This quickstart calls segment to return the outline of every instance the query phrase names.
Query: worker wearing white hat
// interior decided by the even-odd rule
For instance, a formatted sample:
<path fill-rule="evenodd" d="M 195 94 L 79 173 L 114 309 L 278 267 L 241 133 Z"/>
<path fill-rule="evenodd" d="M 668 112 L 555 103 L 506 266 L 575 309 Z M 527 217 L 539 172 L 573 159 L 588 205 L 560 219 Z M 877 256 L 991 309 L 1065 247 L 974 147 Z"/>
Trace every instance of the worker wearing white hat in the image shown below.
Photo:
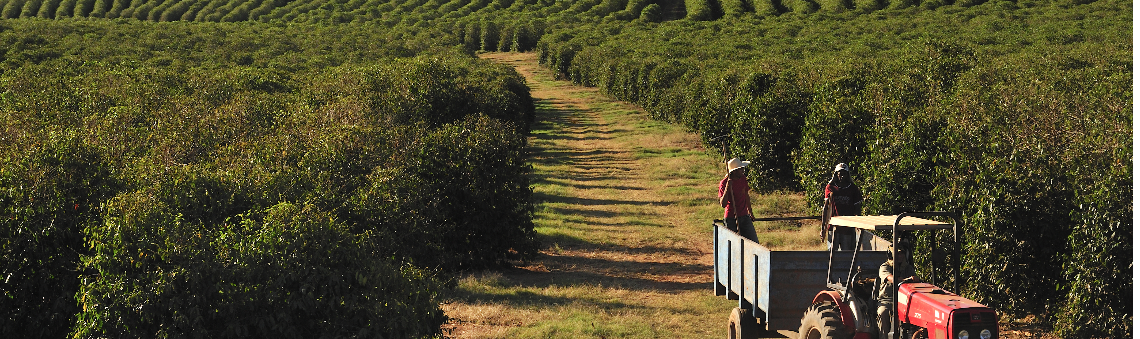
<path fill-rule="evenodd" d="M 745 171 L 750 162 L 741 160 L 737 158 L 733 158 L 726 163 L 728 174 L 719 182 L 718 193 L 721 205 L 725 208 L 725 226 L 746 238 L 757 241 L 757 236 L 753 224 L 754 218 L 748 193 L 750 189 L 748 186 Z"/>
<path fill-rule="evenodd" d="M 850 167 L 844 163 L 839 163 L 835 167 L 831 181 L 827 184 L 824 194 L 825 203 L 828 208 L 825 211 L 825 219 L 838 215 L 859 215 L 863 199 L 863 195 L 859 187 L 855 185 L 850 175 Z M 854 250 L 855 234 L 855 228 L 839 226 L 834 226 L 832 230 L 834 237 L 833 243 L 838 244 L 840 249 L 847 250 Z M 824 229 L 821 233 L 828 230 Z"/>

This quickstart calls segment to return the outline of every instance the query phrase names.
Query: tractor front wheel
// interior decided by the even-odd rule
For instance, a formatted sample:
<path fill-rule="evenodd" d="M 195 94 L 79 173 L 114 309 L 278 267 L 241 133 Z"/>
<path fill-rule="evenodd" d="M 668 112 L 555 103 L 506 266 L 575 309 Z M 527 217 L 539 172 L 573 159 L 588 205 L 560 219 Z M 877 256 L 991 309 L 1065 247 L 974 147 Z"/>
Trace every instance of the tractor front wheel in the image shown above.
<path fill-rule="evenodd" d="M 799 330 L 799 337 L 802 339 L 850 339 L 850 333 L 844 328 L 840 314 L 840 309 L 833 302 L 825 301 L 826 302 L 815 303 L 804 313 Z"/>
<path fill-rule="evenodd" d="M 749 314 L 748 311 L 740 308 L 734 308 L 729 317 L 728 328 L 728 339 L 755 339 L 759 337 L 758 328 L 758 324 L 756 318 Z"/>

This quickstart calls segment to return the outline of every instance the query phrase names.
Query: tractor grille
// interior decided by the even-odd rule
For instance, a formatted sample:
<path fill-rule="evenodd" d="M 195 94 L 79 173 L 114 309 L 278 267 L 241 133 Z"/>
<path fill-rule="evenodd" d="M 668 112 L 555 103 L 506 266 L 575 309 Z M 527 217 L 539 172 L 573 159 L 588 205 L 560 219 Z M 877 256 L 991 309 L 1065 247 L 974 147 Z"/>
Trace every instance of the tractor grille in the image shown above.
<path fill-rule="evenodd" d="M 996 334 L 997 328 L 997 322 L 994 313 L 986 312 L 971 312 L 967 310 L 960 310 L 953 313 L 952 321 L 953 327 L 953 333 L 963 329 L 969 330 L 971 339 L 978 338 L 978 333 L 983 329 L 988 329 L 992 331 Z"/>

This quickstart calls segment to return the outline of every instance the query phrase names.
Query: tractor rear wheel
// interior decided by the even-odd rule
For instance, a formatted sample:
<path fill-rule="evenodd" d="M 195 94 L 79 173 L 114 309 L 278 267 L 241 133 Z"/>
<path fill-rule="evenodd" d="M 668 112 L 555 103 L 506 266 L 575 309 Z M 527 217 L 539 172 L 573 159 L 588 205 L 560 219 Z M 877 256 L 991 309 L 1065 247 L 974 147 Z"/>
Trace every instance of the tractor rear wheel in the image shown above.
<path fill-rule="evenodd" d="M 734 308 L 730 313 L 728 325 L 728 339 L 755 339 L 759 337 L 757 320 L 745 310 L 740 308 Z"/>
<path fill-rule="evenodd" d="M 840 309 L 833 303 L 829 301 L 812 304 L 803 316 L 799 330 L 799 337 L 802 339 L 850 339 L 850 334 L 844 327 L 840 314 Z"/>

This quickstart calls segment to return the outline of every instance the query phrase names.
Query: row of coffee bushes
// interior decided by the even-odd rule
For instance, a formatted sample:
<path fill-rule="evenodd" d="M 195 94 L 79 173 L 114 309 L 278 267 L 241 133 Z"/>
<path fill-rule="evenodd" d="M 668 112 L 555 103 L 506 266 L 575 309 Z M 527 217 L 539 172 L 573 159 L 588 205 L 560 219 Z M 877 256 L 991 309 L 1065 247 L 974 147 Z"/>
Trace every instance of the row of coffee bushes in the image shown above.
<path fill-rule="evenodd" d="M 328 34 L 342 29 L 211 24 L 35 21 L 5 21 L 0 40 L 11 41 L 0 75 L 0 299 L 0 335 L 7 337 L 429 337 L 438 334 L 444 318 L 437 299 L 451 270 L 496 265 L 536 250 L 525 159 L 526 135 L 535 110 L 524 80 L 508 67 L 471 58 L 460 51 L 423 51 L 411 58 L 385 57 L 384 44 L 365 34 Z M 238 57 L 220 51 L 233 44 Z M 253 34 L 276 41 L 245 40 Z"/>
<path fill-rule="evenodd" d="M 905 210 L 959 210 L 965 222 L 962 292 L 1015 318 L 1034 313 L 1045 318 L 1056 333 L 1069 338 L 1130 336 L 1132 314 L 1126 296 L 1131 295 L 1131 122 L 1131 44 L 1127 37 L 1111 33 L 1129 27 L 1128 1 L 1105 0 L 1068 8 L 1031 3 L 989 3 L 943 11 L 887 11 L 873 18 L 858 14 L 806 17 L 783 16 L 772 20 L 701 23 L 686 21 L 657 24 L 601 24 L 596 27 L 558 30 L 546 35 L 538 44 L 541 62 L 572 80 L 644 107 L 655 118 L 681 124 L 700 132 L 706 140 L 726 140 L 731 154 L 751 160 L 750 183 L 761 190 L 796 190 L 817 198 L 835 163 L 848 162 L 867 195 L 866 213 L 895 213 Z M 928 251 L 930 245 L 946 246 L 951 234 L 920 235 L 918 257 L 922 274 L 949 287 L 948 271 L 930 267 L 947 264 L 946 250 Z"/>
<path fill-rule="evenodd" d="M 428 34 L 437 39 L 442 34 L 461 37 L 460 40 L 477 40 L 471 51 L 530 51 L 548 26 L 561 25 L 571 26 L 600 21 L 629 20 L 658 21 L 684 17 L 664 12 L 666 8 L 684 8 L 682 1 L 614 0 L 578 1 L 523 0 L 433 1 L 330 1 L 326 0 L 304 1 L 227 1 L 205 0 L 155 1 L 102 0 L 0 0 L 0 19 L 25 18 L 64 19 L 68 18 L 131 19 L 150 21 L 234 22 L 239 21 L 321 24 L 362 23 L 387 27 L 404 35 Z"/>
<path fill-rule="evenodd" d="M 0 18 L 8 19 L 37 17 L 47 19 L 71 18 L 130 19 L 154 21 L 236 22 L 244 21 L 322 23 L 368 22 L 393 27 L 398 25 L 426 27 L 456 19 L 474 16 L 491 17 L 502 22 L 530 15 L 563 23 L 567 17 L 587 21 L 610 20 L 633 20 L 654 21 L 680 19 L 697 20 L 715 20 L 725 17 L 735 18 L 776 16 L 785 13 L 810 14 L 822 10 L 829 13 L 857 10 L 862 13 L 886 8 L 899 9 L 914 7 L 933 9 L 949 5 L 972 6 L 986 1 L 978 0 L 947 1 L 943 0 L 858 0 L 603 0 L 584 1 L 520 0 L 431 1 L 421 0 L 365 0 L 347 1 L 325 0 L 303 1 L 191 0 L 167 1 L 155 0 L 0 0 Z M 1057 4 L 1068 5 L 1086 4 L 1089 0 L 1057 0 Z"/>
<path fill-rule="evenodd" d="M 322 26 L 297 24 L 283 25 L 220 24 L 192 25 L 185 23 L 159 23 L 100 20 L 69 20 L 51 21 L 30 19 L 0 21 L 0 72 L 16 68 L 28 63 L 39 63 L 47 60 L 62 59 L 81 63 L 98 61 L 109 65 L 152 66 L 166 68 L 185 68 L 252 67 L 294 72 L 350 64 L 357 64 L 371 60 L 450 52 L 458 41 L 449 34 L 428 30 L 392 30 L 374 26 L 354 24 Z"/>

